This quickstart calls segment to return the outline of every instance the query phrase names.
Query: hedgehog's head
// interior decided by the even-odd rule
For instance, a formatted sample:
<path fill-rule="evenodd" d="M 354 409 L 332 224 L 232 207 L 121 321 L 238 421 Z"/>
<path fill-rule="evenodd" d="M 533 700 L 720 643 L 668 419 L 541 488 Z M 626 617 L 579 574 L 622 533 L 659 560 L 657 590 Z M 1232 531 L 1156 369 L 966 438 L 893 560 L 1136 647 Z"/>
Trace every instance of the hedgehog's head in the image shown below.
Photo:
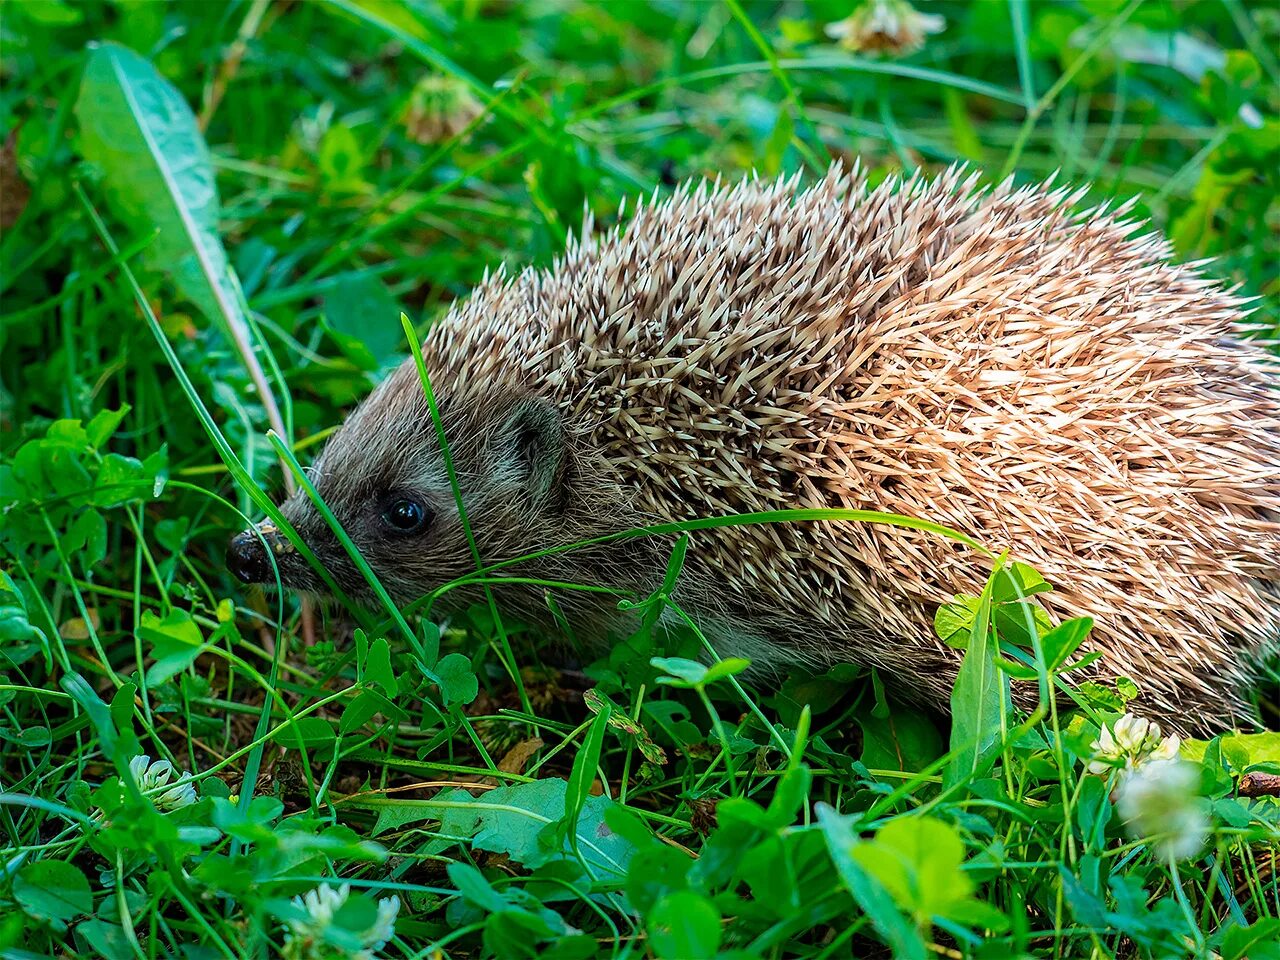
<path fill-rule="evenodd" d="M 309 473 L 317 492 L 392 597 L 403 604 L 476 570 L 467 525 L 485 565 L 508 560 L 577 539 L 581 523 L 570 516 L 568 488 L 575 469 L 566 425 L 556 404 L 521 389 L 503 388 L 459 396 L 442 389 L 438 409 L 467 523 L 463 522 L 446 460 L 415 369 L 410 361 L 379 387 L 333 436 Z M 325 593 L 324 581 L 275 526 L 264 524 L 235 536 L 228 551 L 228 566 L 242 581 L 273 584 L 276 568 L 285 587 Z M 369 600 L 373 591 L 315 504 L 301 489 L 284 502 L 281 511 L 334 581 L 351 596 Z"/>

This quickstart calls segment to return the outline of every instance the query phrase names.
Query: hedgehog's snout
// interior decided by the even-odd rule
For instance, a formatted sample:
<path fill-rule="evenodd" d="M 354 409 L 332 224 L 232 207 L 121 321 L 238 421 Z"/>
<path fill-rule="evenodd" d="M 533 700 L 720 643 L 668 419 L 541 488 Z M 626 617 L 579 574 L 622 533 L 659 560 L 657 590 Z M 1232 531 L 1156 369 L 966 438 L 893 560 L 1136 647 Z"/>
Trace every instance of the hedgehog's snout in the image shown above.
<path fill-rule="evenodd" d="M 265 583 L 273 579 L 274 566 L 267 552 L 268 548 L 277 557 L 293 551 L 293 545 L 270 523 L 264 523 L 256 527 L 245 530 L 233 537 L 227 549 L 227 567 L 234 575 L 245 583 Z"/>

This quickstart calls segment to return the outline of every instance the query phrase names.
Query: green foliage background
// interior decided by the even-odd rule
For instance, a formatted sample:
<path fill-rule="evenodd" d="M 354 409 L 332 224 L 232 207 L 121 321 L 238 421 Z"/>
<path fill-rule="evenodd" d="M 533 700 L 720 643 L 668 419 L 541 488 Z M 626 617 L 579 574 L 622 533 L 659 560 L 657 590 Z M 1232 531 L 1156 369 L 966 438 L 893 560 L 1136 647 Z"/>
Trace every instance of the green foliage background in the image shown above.
<path fill-rule="evenodd" d="M 850 666 L 757 692 L 737 682 L 738 664 L 695 665 L 696 639 L 669 650 L 642 636 L 605 659 L 568 671 L 549 641 L 475 611 L 443 626 L 411 620 L 412 643 L 388 615 L 322 607 L 306 648 L 300 604 L 243 590 L 223 571 L 225 542 L 284 487 L 251 357 L 280 407 L 277 429 L 302 461 L 406 349 L 400 311 L 421 328 L 496 265 L 549 264 L 590 208 L 599 226 L 617 223 L 620 202 L 691 177 L 814 172 L 826 156 L 860 160 L 871 178 L 968 162 L 985 177 L 1089 183 L 1091 201 L 1131 201 L 1184 259 L 1215 258 L 1209 269 L 1255 296 L 1263 334 L 1280 334 L 1280 14 L 1272 3 L 1202 0 L 929 3 L 947 26 L 918 52 L 883 59 L 843 49 L 825 34 L 855 3 L 533 2 L 13 0 L 0 8 L 0 425 L 0 956 L 353 956 L 369 945 L 379 897 L 402 901 L 387 957 L 922 957 L 927 956 L 1280 957 L 1277 804 L 1239 796 L 1241 775 L 1280 772 L 1280 734 L 1224 738 L 1194 748 L 1211 835 L 1203 852 L 1178 866 L 1122 830 L 1105 778 L 1084 772 L 1099 725 L 1121 711 L 1131 685 L 1096 691 L 1076 716 L 1013 716 L 1003 692 L 1020 668 L 995 659 L 995 623 L 1023 622 L 1020 592 L 1038 585 L 1025 569 L 995 575 L 984 600 L 961 603 L 950 626 L 969 638 L 968 680 L 956 696 L 956 725 L 886 699 L 877 680 Z M 128 118 L 160 117 L 182 193 L 208 224 L 194 233 L 216 275 L 203 278 L 158 174 L 126 149 Z M 341 876 L 354 891 L 328 925 L 284 936 L 304 908 L 290 899 Z M 176 808 L 165 784 L 129 773 L 137 756 L 173 761 L 200 800 Z M 1044 637 L 1062 648 L 1021 671 L 1044 682 L 1065 666 L 1078 624 Z M 192 405 L 203 404 L 224 458 Z"/>

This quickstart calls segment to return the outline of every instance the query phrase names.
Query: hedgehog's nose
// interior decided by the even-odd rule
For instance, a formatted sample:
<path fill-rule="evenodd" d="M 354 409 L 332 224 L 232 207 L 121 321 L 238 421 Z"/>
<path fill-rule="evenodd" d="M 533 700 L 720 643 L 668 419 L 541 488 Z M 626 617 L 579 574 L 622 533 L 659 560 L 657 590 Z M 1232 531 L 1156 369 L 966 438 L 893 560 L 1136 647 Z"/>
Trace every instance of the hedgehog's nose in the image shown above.
<path fill-rule="evenodd" d="M 227 565 L 229 570 L 244 583 L 264 583 L 271 577 L 271 565 L 261 538 L 256 530 L 251 528 L 236 535 L 230 542 L 227 552 Z"/>

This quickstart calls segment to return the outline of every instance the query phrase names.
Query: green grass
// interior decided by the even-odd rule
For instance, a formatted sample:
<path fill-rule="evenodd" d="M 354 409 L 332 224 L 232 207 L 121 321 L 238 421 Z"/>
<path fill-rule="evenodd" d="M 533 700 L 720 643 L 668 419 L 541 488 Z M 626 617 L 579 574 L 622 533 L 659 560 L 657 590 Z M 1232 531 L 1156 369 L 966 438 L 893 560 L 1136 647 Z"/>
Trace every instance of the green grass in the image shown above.
<path fill-rule="evenodd" d="M 830 156 L 861 159 L 871 178 L 967 162 L 986 175 L 1090 183 L 1090 201 L 1133 200 L 1183 259 L 1215 258 L 1210 269 L 1255 297 L 1262 334 L 1279 335 L 1280 15 L 1269 3 L 1223 2 L 937 2 L 947 28 L 910 56 L 876 59 L 842 50 L 823 33 L 850 3 L 640 3 L 126 2 L 14 0 L 0 8 L 0 121 L 6 133 L 0 199 L 0 957 L 352 956 L 373 938 L 379 899 L 400 898 L 393 936 L 378 955 L 421 958 L 520 957 L 1280 957 L 1280 804 L 1241 795 L 1242 776 L 1280 772 L 1280 734 L 1240 735 L 1183 747 L 1199 783 L 1177 817 L 1125 826 L 1111 796 L 1120 774 L 1088 772 L 1094 740 L 1134 692 L 1129 681 L 1085 690 L 1084 709 L 1022 716 L 1008 709 L 1008 683 L 1052 684 L 1065 672 L 1088 624 L 1037 621 L 1032 573 L 1010 565 L 952 613 L 946 629 L 968 647 L 951 719 L 920 713 L 853 665 L 760 687 L 703 649 L 705 637 L 636 637 L 611 655 L 568 668 L 563 647 L 484 605 L 439 624 L 421 610 L 364 610 L 242 590 L 222 567 L 227 538 L 275 503 L 332 427 L 407 350 L 401 310 L 419 331 L 496 265 L 549 264 L 591 209 L 599 226 L 614 224 L 621 201 L 693 176 L 813 172 Z M 342 882 L 352 891 L 318 941 L 284 931 L 303 916 L 291 898 Z M 171 198 L 197 195 L 213 170 L 221 206 L 185 220 Z M 133 153 L 148 127 L 164 131 L 169 180 Z M 1178 851 L 1161 829 L 1184 835 L 1203 820 L 1209 832 L 1199 850 Z M 164 98 L 189 104 L 198 120 L 156 118 Z M 208 243 L 203 270 L 186 268 L 194 237 Z M 175 765 L 139 775 L 138 755 Z M 630 598 L 652 612 L 670 597 Z"/>

